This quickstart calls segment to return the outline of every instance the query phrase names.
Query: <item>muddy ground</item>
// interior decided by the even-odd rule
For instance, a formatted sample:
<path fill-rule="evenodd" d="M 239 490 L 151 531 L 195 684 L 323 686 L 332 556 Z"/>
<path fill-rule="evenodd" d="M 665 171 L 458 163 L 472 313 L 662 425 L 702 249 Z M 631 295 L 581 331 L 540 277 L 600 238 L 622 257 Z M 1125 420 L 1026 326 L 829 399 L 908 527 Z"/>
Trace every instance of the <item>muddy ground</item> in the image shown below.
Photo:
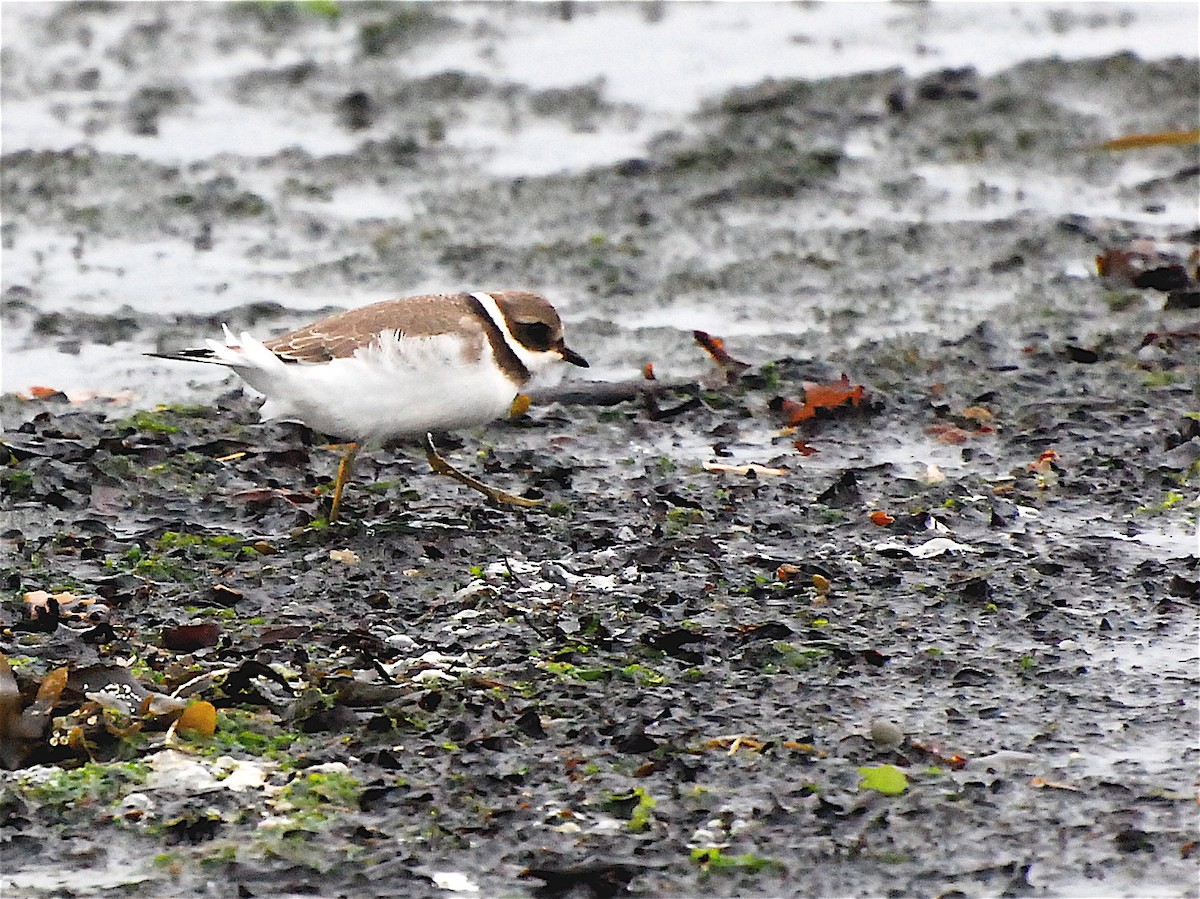
<path fill-rule="evenodd" d="M 5 252 L 47 233 L 59 236 L 40 276 L 5 283 L 4 323 L 29 353 L 109 347 L 90 401 L 43 391 L 3 397 L 3 650 L 22 696 L 2 695 L 1 888 L 6 896 L 869 895 L 1196 895 L 1200 560 L 1196 534 L 1200 391 L 1195 262 L 1173 268 L 1195 245 L 1196 145 L 1117 153 L 1086 149 L 1113 136 L 1188 126 L 1200 96 L 1196 60 L 1037 60 L 988 77 L 966 70 L 911 77 L 898 70 L 812 81 L 771 81 L 734 90 L 652 141 L 644 154 L 573 174 L 501 178 L 444 134 L 470 116 L 509 115 L 515 133 L 544 120 L 603 132 L 639 115 L 593 85 L 552 93 L 460 75 L 397 80 L 390 63 L 457 28 L 437 7 L 341 6 L 342 51 L 240 77 L 238 100 L 335 118 L 348 133 L 379 128 L 353 152 L 222 156 L 183 167 L 89 149 L 4 155 Z M 322 522 L 337 458 L 301 425 L 257 422 L 255 403 L 231 381 L 190 387 L 161 361 L 111 361 L 212 335 L 222 321 L 268 333 L 311 318 L 316 296 L 365 298 L 465 285 L 542 288 L 560 305 L 572 343 L 618 391 L 575 380 L 541 390 L 527 415 L 440 441 L 455 461 L 490 482 L 546 499 L 535 511 L 496 510 L 428 471 L 415 450 L 377 450 L 363 457 L 337 526 Z M 114 28 L 111 7 L 57 6 L 46 24 L 49 48 L 102 34 L 143 87 L 89 106 L 95 133 L 166 127 L 197 95 L 169 77 L 172 55 L 190 40 L 220 55 L 325 34 L 327 7 L 241 5 Z M 55 286 L 100 267 L 153 264 L 117 250 L 144 245 L 165 262 L 164 305 L 119 307 L 110 295 L 62 312 Z M 205 269 L 262 267 L 249 285 L 212 282 L 210 307 L 168 309 L 183 253 Z M 1167 282 L 1120 271 L 1097 277 L 1095 255 L 1149 239 Z M 864 397 L 783 430 L 791 405 L 845 375 Z M 213 736 L 177 727 L 170 695 L 220 711 Z M 730 379 L 694 341 L 691 328 L 711 330 L 748 368 Z M 350 200 L 393 191 L 405 197 L 406 214 L 354 216 Z M 86 69 L 63 72 L 63 91 L 96 90 Z M 71 593 L 56 605 L 25 600 L 35 590 Z M 304 295 L 303 309 L 254 297 Z"/>

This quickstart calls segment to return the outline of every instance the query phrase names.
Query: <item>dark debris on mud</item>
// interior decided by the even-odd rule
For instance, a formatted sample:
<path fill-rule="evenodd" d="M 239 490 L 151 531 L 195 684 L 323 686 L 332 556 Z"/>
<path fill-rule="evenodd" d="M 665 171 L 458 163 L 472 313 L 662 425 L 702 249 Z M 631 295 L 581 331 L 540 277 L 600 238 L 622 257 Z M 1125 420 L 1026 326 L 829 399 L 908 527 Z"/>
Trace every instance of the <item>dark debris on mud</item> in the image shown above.
<path fill-rule="evenodd" d="M 843 894 L 902 892 L 1020 893 L 1136 874 L 1178 887 L 1187 880 L 1195 811 L 1184 783 L 1196 759 L 1142 759 L 1186 724 L 1194 697 L 1184 669 L 1119 664 L 1165 635 L 1184 650 L 1200 596 L 1198 558 L 1147 545 L 1200 439 L 1186 384 L 1147 384 L 1131 354 L 1087 365 L 1032 337 L 1018 366 L 989 366 L 997 337 L 986 327 L 962 341 L 871 345 L 836 360 L 880 395 L 782 436 L 771 401 L 804 394 L 803 378 L 826 367 L 790 359 L 755 368 L 733 385 L 684 391 L 679 415 L 657 416 L 638 398 L 605 407 L 552 404 L 488 430 L 483 446 L 465 437 L 458 452 L 484 477 L 537 490 L 548 504 L 525 513 L 483 507 L 403 453 L 373 452 L 349 494 L 346 523 L 314 527 L 334 461 L 315 436 L 288 424 L 258 424 L 253 406 L 235 392 L 207 405 L 122 415 L 119 409 L 6 399 L 5 477 L 5 653 L 15 661 L 24 705 L 55 667 L 72 670 L 48 733 L 77 729 L 76 740 L 31 742 L 4 794 L 8 852 L 53 870 L 72 863 L 61 847 L 98 825 L 114 831 L 109 868 L 128 866 L 135 896 L 211 881 L 220 894 L 275 895 L 320 888 L 321 894 L 436 895 L 457 877 L 490 895 Z M 70 716 L 106 676 L 135 660 L 136 680 L 163 695 L 211 674 L 197 695 L 222 710 L 216 735 L 171 741 L 149 718 L 88 724 Z M 953 464 L 940 469 L 876 461 L 900 435 L 945 434 L 945 422 L 958 421 Z M 21 591 L 41 590 L 99 597 L 104 621 L 34 618 L 22 612 Z M 862 767 L 902 770 L 907 786 L 898 796 L 863 787 Z M 1168 349 L 1155 365 L 1195 379 L 1191 349 Z M 768 474 L 707 471 L 703 463 L 746 460 L 747 444 Z M 791 445 L 802 434 L 818 453 L 802 458 Z M 1136 349 L 1135 335 L 1114 331 L 1114 341 Z"/>
<path fill-rule="evenodd" d="M 488 507 L 428 470 L 417 452 L 364 453 L 345 505 L 345 521 L 322 522 L 336 456 L 298 424 L 261 422 L 241 392 L 197 391 L 195 405 L 138 408 L 4 396 L 0 447 L 0 887 L 8 896 L 1195 895 L 1199 558 L 1192 498 L 1200 463 L 1195 260 L 1146 250 L 1196 245 L 1197 233 L 1078 213 L 1072 198 L 1119 182 L 1117 205 L 1147 211 L 1194 201 L 1200 172 L 1191 150 L 1150 149 L 1132 185 L 1115 156 L 1086 149 L 1117 136 L 1193 121 L 1200 74 L 1192 60 L 1030 61 L 987 77 L 967 68 L 911 77 L 898 69 L 815 81 L 777 80 L 729 91 L 637 156 L 582 172 L 515 179 L 489 176 L 446 136 L 458 122 L 531 121 L 616 130 L 644 112 L 606 101 L 602 84 L 543 92 L 456 72 L 398 78 L 395 59 L 460 26 L 433 5 L 332 4 L 343 9 L 355 44 L 337 61 L 285 62 L 241 74 L 231 98 L 245 104 L 275 104 L 363 137 L 354 153 L 222 154 L 182 166 L 85 147 L 4 154 L 4 250 L 56 240 L 27 284 L 6 282 L 2 314 L 20 349 L 127 346 L 131 357 L 212 336 L 221 322 L 263 333 L 315 315 L 275 303 L 225 301 L 232 274 L 222 269 L 198 312 L 163 274 L 160 295 L 173 311 L 106 311 L 88 294 L 69 313 L 53 289 L 111 267 L 123 289 L 122 247 L 152 247 L 191 266 L 216 257 L 259 280 L 240 286 L 385 297 L 412 286 L 534 287 L 554 296 L 569 323 L 572 344 L 610 371 L 634 372 L 651 361 L 664 379 L 631 386 L 565 384 L 538 397 L 530 414 L 443 440 L 451 459 L 487 481 L 546 503 L 526 513 Z M 54 85 L 98 135 L 116 130 L 148 138 L 199 102 L 200 93 L 176 81 L 172 55 L 203 46 L 220 58 L 325 28 L 321 4 L 166 5 L 113 39 L 109 60 L 137 76 L 122 99 L 94 103 L 100 69 Z M 88 23 L 124 7 L 91 3 L 56 6 L 45 24 L 45 42 L 105 39 Z M 865 400 L 782 431 L 814 384 L 865 387 Z M 751 365 L 732 384 L 700 373 L 708 364 L 690 328 L 709 327 Z M 643 313 L 688 309 L 773 324 L 758 336 L 723 334 L 709 322 L 642 323 Z M 337 192 L 398 192 L 419 212 L 355 219 Z M 6 55 L 6 86 L 21 85 L 22 59 Z M 964 170 L 979 181 L 965 196 L 951 184 Z"/>

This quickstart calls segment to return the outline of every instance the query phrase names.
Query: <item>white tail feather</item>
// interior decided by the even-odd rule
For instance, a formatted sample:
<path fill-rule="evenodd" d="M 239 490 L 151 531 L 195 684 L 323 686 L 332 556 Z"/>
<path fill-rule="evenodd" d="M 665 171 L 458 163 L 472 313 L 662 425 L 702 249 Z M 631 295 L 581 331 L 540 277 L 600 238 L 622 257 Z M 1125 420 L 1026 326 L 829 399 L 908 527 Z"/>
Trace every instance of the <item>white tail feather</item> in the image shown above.
<path fill-rule="evenodd" d="M 244 330 L 237 338 L 224 323 L 222 327 L 225 339 L 224 343 L 213 339 L 206 340 L 206 345 L 213 353 L 216 360 L 237 370 L 256 369 L 265 372 L 271 372 L 281 370 L 285 364 L 277 355 L 268 349 L 259 341 Z"/>

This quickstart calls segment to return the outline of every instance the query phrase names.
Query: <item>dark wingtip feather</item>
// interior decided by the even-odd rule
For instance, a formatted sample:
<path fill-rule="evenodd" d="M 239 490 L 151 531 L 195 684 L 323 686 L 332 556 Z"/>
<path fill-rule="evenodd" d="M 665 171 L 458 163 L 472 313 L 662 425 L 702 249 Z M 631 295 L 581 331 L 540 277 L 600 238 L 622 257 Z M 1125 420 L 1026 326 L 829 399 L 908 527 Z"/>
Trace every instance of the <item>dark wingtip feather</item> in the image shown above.
<path fill-rule="evenodd" d="M 214 352 L 207 348 L 190 348 L 168 353 L 150 352 L 142 354 L 146 356 L 177 361 L 217 362 Z"/>

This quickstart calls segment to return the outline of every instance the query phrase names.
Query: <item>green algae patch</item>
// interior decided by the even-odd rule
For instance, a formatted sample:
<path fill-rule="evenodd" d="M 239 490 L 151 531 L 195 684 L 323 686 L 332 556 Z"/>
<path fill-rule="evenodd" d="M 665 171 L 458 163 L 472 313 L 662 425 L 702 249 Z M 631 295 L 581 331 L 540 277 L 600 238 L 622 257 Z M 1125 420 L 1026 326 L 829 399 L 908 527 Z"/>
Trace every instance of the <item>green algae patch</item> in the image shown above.
<path fill-rule="evenodd" d="M 860 788 L 875 790 L 886 795 L 898 795 L 904 793 L 908 786 L 908 779 L 902 770 L 892 765 L 882 765 L 874 767 L 859 767 L 858 771 L 862 777 Z"/>
<path fill-rule="evenodd" d="M 691 851 L 691 859 L 700 866 L 704 873 L 722 872 L 733 873 L 757 873 L 767 871 L 782 871 L 785 867 L 776 860 L 748 853 L 738 854 L 726 854 L 719 848 L 696 848 Z"/>
<path fill-rule="evenodd" d="M 72 769 L 52 769 L 45 777 L 40 773 L 45 769 L 37 769 L 39 773 L 26 773 L 18 779 L 19 788 L 27 797 L 62 813 L 73 810 L 99 806 L 107 807 L 117 802 L 146 781 L 149 771 L 147 765 L 137 762 L 117 762 L 111 763 L 89 762 Z"/>

